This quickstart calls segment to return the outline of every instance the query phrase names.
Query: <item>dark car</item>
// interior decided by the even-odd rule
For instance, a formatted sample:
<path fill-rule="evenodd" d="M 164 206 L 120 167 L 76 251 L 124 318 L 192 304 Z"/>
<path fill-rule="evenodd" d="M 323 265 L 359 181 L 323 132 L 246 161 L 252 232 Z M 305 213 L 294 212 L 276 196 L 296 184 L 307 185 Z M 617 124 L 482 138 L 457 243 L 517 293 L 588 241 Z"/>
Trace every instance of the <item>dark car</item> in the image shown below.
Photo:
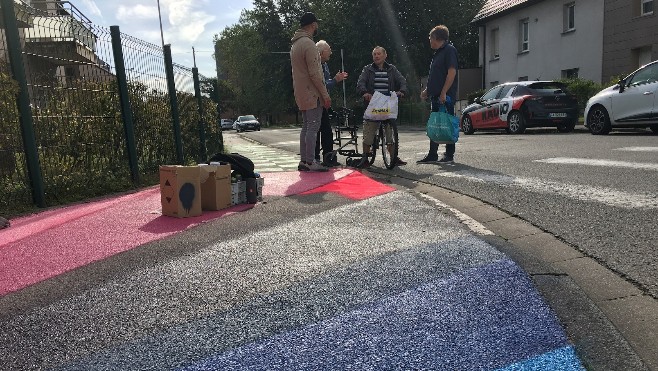
<path fill-rule="evenodd" d="M 256 130 L 260 132 L 261 126 L 258 120 L 252 115 L 246 115 L 242 116 L 239 116 L 234 123 L 234 127 L 237 132 L 241 132 L 247 130 Z"/>
<path fill-rule="evenodd" d="M 494 87 L 463 110 L 461 121 L 461 129 L 466 134 L 471 134 L 478 129 L 506 129 L 507 133 L 521 134 L 529 127 L 556 127 L 559 132 L 572 132 L 578 119 L 579 110 L 577 99 L 574 95 L 568 93 L 564 84 L 551 81 L 524 81 L 501 84 Z"/>

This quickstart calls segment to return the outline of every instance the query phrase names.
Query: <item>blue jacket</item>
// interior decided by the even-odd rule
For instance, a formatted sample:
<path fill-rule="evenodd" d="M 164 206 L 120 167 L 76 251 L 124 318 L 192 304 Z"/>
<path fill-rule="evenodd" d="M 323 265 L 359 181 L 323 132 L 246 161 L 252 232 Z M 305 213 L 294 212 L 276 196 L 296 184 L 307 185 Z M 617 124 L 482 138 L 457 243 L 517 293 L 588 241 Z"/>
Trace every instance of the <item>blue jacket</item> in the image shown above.
<path fill-rule="evenodd" d="M 336 85 L 336 81 L 331 76 L 328 65 L 325 61 L 323 64 L 322 62 L 322 66 L 324 77 L 325 82 L 327 89 L 327 90 L 331 90 Z"/>

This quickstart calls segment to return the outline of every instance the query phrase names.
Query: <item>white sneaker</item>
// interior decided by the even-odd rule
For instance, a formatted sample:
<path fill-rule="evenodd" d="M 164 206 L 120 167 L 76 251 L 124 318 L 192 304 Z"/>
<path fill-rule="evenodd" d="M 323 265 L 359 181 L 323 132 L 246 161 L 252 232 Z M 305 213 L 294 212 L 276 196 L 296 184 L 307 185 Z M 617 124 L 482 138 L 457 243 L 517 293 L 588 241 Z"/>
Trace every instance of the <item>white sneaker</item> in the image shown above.
<path fill-rule="evenodd" d="M 315 160 L 309 165 L 310 164 L 306 164 L 306 166 L 308 169 L 308 171 L 317 172 L 325 172 L 329 170 L 328 168 L 322 165 L 318 162 Z"/>

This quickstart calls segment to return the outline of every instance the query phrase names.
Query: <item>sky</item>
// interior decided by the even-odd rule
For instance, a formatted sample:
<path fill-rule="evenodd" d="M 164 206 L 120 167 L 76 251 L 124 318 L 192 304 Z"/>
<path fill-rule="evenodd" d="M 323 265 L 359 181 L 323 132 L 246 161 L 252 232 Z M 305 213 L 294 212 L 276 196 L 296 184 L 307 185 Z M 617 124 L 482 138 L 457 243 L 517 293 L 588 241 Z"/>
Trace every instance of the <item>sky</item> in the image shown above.
<path fill-rule="evenodd" d="M 207 77 L 216 77 L 215 61 L 212 57 L 214 35 L 219 34 L 228 26 L 237 25 L 242 9 L 253 9 L 252 0 L 159 0 L 165 44 L 171 44 L 173 62 L 188 67 L 193 67 L 194 63 L 192 50 L 194 46 L 199 73 Z M 158 0 L 71 0 L 71 3 L 96 25 L 107 27 L 118 25 L 121 32 L 156 45 L 162 45 L 158 13 Z"/>

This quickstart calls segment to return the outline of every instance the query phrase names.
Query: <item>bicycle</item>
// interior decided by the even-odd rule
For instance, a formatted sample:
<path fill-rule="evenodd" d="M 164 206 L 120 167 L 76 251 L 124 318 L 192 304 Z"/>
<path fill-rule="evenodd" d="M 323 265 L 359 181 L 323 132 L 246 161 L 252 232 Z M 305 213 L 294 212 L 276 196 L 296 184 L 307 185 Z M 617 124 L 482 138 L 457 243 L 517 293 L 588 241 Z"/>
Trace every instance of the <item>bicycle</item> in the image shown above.
<path fill-rule="evenodd" d="M 331 152 L 329 159 L 334 160 L 338 154 L 342 155 L 347 157 L 346 162 L 347 166 L 355 166 L 360 162 L 364 155 L 359 151 L 358 138 L 358 126 L 354 111 L 344 107 L 336 109 L 333 113 L 332 117 L 335 122 L 334 131 L 334 143 L 339 148 Z M 368 157 L 369 166 L 373 164 L 376 158 L 377 150 L 381 148 L 382 158 L 387 169 L 392 169 L 396 166 L 398 157 L 399 143 L 398 129 L 395 120 L 381 120 L 379 123 Z"/>

